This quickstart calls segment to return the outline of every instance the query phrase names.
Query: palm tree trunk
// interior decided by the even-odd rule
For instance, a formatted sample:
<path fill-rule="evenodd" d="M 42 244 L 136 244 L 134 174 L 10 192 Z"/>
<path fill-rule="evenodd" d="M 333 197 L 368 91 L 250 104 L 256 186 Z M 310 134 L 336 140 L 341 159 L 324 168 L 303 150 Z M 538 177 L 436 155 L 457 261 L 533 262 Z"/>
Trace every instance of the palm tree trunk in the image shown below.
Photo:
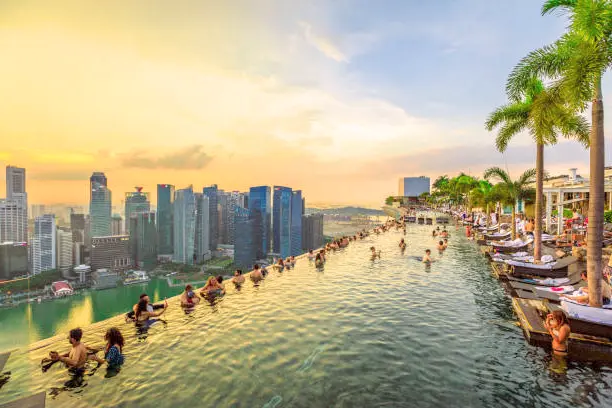
<path fill-rule="evenodd" d="M 512 227 L 511 225 L 512 231 L 512 238 L 513 240 L 516 239 L 516 232 L 517 234 L 516 227 L 516 202 L 512 204 Z"/>
<path fill-rule="evenodd" d="M 602 247 L 604 215 L 604 168 L 605 164 L 604 147 L 604 115 L 600 76 L 596 81 L 594 98 L 592 102 L 592 125 L 590 139 L 590 180 L 587 240 L 587 264 L 589 295 L 589 304 L 593 307 L 602 307 Z"/>
<path fill-rule="evenodd" d="M 488 227 L 490 226 L 489 217 L 489 203 L 486 203 L 486 227 Z"/>
<path fill-rule="evenodd" d="M 538 261 L 541 259 L 542 245 L 542 220 L 543 198 L 544 156 L 544 144 L 537 144 L 536 165 L 536 188 L 535 209 L 534 252 L 534 260 Z"/>

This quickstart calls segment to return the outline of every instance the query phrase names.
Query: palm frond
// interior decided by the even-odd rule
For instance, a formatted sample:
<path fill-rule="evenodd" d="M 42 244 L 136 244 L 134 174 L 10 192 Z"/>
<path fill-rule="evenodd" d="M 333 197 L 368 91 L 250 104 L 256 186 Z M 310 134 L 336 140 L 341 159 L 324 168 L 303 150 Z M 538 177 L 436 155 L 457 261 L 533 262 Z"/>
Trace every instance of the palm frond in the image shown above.
<path fill-rule="evenodd" d="M 505 184 L 509 184 L 508 185 L 512 184 L 512 181 L 508 173 L 504 170 L 498 167 L 492 167 L 487 169 L 484 173 L 483 177 L 488 180 L 491 179 L 496 179 L 500 181 Z"/>
<path fill-rule="evenodd" d="M 572 11 L 576 6 L 578 0 L 546 0 L 542 7 L 542 16 L 553 12 L 554 11 L 558 11 L 562 13 L 568 13 Z"/>
<path fill-rule="evenodd" d="M 504 124 L 500 129 L 496 138 L 496 147 L 498 151 L 503 153 L 507 148 L 510 141 L 514 136 L 524 130 L 528 125 L 528 119 L 520 119 L 522 120 L 509 121 Z"/>
<path fill-rule="evenodd" d="M 485 123 L 485 128 L 490 131 L 504 122 L 510 121 L 514 121 L 520 119 L 527 119 L 529 112 L 529 106 L 524 103 L 512 103 L 510 104 L 503 105 L 496 109 L 490 114 Z"/>
<path fill-rule="evenodd" d="M 527 185 L 532 183 L 535 182 L 536 175 L 537 173 L 535 168 L 533 168 L 525 171 L 519 178 L 516 183 L 517 187 L 523 188 Z"/>
<path fill-rule="evenodd" d="M 569 29 L 584 36 L 584 38 L 591 42 L 597 42 L 606 41 L 609 37 L 612 30 L 612 3 L 608 0 L 590 0 L 577 2 L 576 6 L 572 8 L 571 17 L 571 25 Z"/>

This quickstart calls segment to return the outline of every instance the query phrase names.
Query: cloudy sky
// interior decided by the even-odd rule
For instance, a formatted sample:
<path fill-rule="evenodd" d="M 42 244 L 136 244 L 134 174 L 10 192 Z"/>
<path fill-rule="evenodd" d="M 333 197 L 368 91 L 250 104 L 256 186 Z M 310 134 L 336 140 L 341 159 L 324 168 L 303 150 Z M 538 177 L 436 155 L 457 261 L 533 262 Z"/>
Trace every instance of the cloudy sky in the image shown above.
<path fill-rule="evenodd" d="M 505 102 L 504 85 L 508 73 L 524 54 L 557 38 L 567 23 L 559 16 L 539 16 L 540 1 L 422 0 L 301 0 L 51 1 L 3 0 L 0 6 L 0 163 L 27 167 L 30 203 L 88 202 L 88 177 L 92 171 L 105 171 L 115 198 L 139 185 L 154 193 L 156 183 L 172 183 L 179 188 L 192 184 L 197 188 L 214 183 L 227 190 L 245 190 L 252 185 L 285 185 L 302 189 L 309 203 L 377 205 L 389 194 L 395 194 L 399 176 L 454 174 L 462 170 L 478 176 L 486 166 L 504 166 L 516 173 L 534 165 L 535 149 L 526 135 L 518 137 L 504 156 L 494 151 L 494 136 L 483 129 L 484 118 L 493 108 Z M 573 141 L 546 150 L 547 170 L 554 174 L 575 166 L 586 173 L 589 154 Z M 604 83 L 604 95 L 612 95 L 610 75 Z"/>

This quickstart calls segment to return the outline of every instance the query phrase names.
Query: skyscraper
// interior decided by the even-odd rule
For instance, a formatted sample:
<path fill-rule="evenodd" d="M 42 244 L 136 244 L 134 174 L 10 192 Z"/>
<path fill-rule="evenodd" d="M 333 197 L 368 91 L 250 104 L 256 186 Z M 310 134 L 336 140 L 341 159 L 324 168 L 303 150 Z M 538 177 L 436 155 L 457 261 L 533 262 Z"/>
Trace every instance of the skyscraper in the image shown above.
<path fill-rule="evenodd" d="M 6 200 L 0 200 L 0 241 L 27 242 L 28 209 L 28 205 L 26 189 L 25 169 L 12 166 L 6 166 Z"/>
<path fill-rule="evenodd" d="M 256 249 L 254 243 L 254 232 L 253 228 L 254 224 L 254 219 L 252 218 L 249 210 L 239 206 L 236 207 L 234 212 L 235 238 L 234 261 L 238 268 L 249 270 L 252 268 L 256 258 Z"/>
<path fill-rule="evenodd" d="M 273 251 L 284 258 L 290 256 L 291 252 L 291 207 L 292 189 L 288 187 L 274 186 L 273 193 Z"/>
<path fill-rule="evenodd" d="M 267 257 L 268 252 L 270 252 L 271 235 L 271 191 L 269 186 L 258 186 L 256 187 L 251 187 L 249 192 L 248 201 L 250 216 L 253 220 L 254 244 L 257 259 L 263 259 Z"/>
<path fill-rule="evenodd" d="M 45 271 L 55 269 L 57 265 L 56 228 L 55 216 L 51 213 L 35 218 L 34 225 L 34 233 L 32 243 L 32 270 L 33 274 L 39 274 Z"/>
<path fill-rule="evenodd" d="M 57 267 L 62 273 L 63 277 L 68 277 L 70 270 L 73 265 L 73 254 L 72 235 L 71 231 L 62 229 L 57 229 L 57 240 L 56 238 L 57 247 L 56 251 L 57 257 Z"/>
<path fill-rule="evenodd" d="M 142 192 L 142 187 L 135 187 L 136 191 L 134 192 L 125 192 L 125 231 L 128 235 L 130 231 L 130 222 L 131 216 L 137 213 L 144 212 L 150 212 L 149 192 Z"/>
<path fill-rule="evenodd" d="M 290 254 L 296 256 L 302 253 L 302 209 L 303 207 L 302 190 L 293 190 L 291 200 L 291 220 L 290 233 L 291 237 Z"/>
<path fill-rule="evenodd" d="M 209 198 L 201 193 L 195 193 L 196 211 L 196 221 L 194 245 L 195 247 L 195 262 L 202 262 L 211 258 L 211 255 L 209 239 L 210 228 L 209 223 Z"/>
<path fill-rule="evenodd" d="M 322 212 L 317 214 L 303 215 L 302 218 L 302 249 L 306 251 L 313 249 L 313 250 L 322 247 L 324 243 L 323 226 L 324 225 Z"/>
<path fill-rule="evenodd" d="M 155 213 L 151 212 L 138 212 L 132 214 L 130 218 L 130 238 L 131 256 L 135 267 L 143 270 L 150 271 L 156 266 L 157 258 L 157 236 L 155 222 Z"/>
<path fill-rule="evenodd" d="M 95 237 L 110 236 L 112 232 L 111 227 L 111 201 L 112 199 L 111 192 L 107 187 L 107 179 L 103 172 L 94 172 L 90 178 L 90 237 Z"/>
<path fill-rule="evenodd" d="M 219 229 L 218 244 L 229 244 L 228 234 L 230 206 L 230 194 L 222 190 L 217 191 L 218 211 L 218 215 Z"/>
<path fill-rule="evenodd" d="M 210 249 L 214 255 L 217 248 L 219 241 L 219 223 L 218 200 L 218 186 L 215 184 L 208 187 L 203 188 L 203 194 L 209 198 L 209 231 Z"/>
<path fill-rule="evenodd" d="M 122 272 L 131 269 L 133 265 L 132 259 L 130 253 L 130 238 L 126 235 L 121 235 L 117 236 L 91 237 L 91 270 L 96 271 L 99 269 L 107 269 L 116 272 Z"/>
<path fill-rule="evenodd" d="M 4 242 L 6 243 L 0 243 L 0 280 L 9 280 L 19 276 L 23 276 L 28 274 L 29 267 L 28 266 L 28 256 L 27 245 L 24 243 Z"/>
<path fill-rule="evenodd" d="M 85 214 L 71 213 L 70 218 L 70 226 L 72 234 L 73 256 L 73 265 L 80 265 L 85 263 L 85 235 L 86 225 Z"/>
<path fill-rule="evenodd" d="M 158 250 L 159 254 L 169 255 L 173 253 L 173 213 L 174 191 L 174 186 L 167 184 L 157 184 L 157 218 Z"/>
<path fill-rule="evenodd" d="M 195 235 L 196 213 L 195 196 L 191 185 L 188 188 L 175 191 L 174 208 L 174 241 L 173 260 L 178 263 L 193 264 L 195 249 Z"/>
<path fill-rule="evenodd" d="M 112 215 L 111 220 L 111 235 L 122 235 L 123 231 L 123 220 L 120 214 L 116 213 Z"/>

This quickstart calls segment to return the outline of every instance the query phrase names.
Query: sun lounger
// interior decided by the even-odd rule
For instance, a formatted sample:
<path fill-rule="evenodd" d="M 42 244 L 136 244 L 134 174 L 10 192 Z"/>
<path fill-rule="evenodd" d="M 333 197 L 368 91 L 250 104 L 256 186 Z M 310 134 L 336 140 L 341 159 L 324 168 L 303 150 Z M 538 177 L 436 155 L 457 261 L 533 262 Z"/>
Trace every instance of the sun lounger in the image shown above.
<path fill-rule="evenodd" d="M 577 333 L 600 337 L 612 339 L 612 305 L 608 305 L 601 308 L 597 308 L 575 302 L 564 298 L 561 302 L 561 309 L 568 315 L 570 322 L 570 326 L 573 333 Z"/>
<path fill-rule="evenodd" d="M 523 262 L 515 260 L 506 260 L 505 263 L 511 266 L 512 275 L 516 277 L 537 276 L 548 278 L 560 278 L 567 277 L 569 265 L 576 262 L 576 258 L 569 256 L 556 261 L 542 264 L 536 264 L 528 262 Z"/>

